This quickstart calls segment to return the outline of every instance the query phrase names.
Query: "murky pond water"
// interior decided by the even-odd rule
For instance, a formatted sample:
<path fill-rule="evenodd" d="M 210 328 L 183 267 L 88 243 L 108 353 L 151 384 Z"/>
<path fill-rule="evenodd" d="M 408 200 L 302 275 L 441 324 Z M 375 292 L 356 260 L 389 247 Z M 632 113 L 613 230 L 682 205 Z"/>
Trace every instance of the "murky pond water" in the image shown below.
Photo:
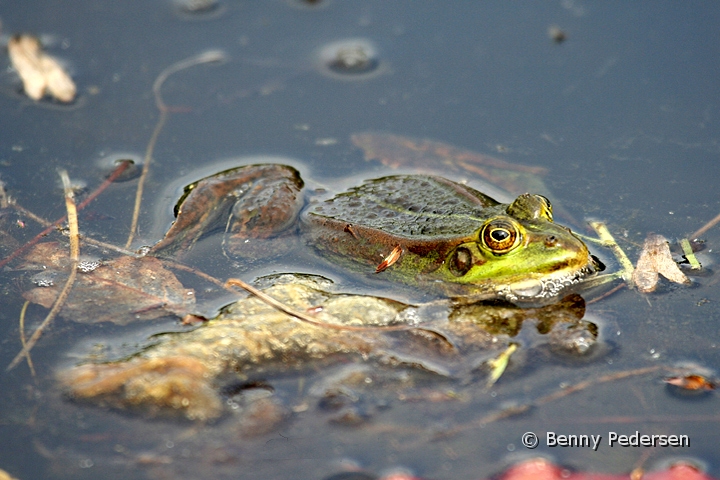
<path fill-rule="evenodd" d="M 570 0 L 547 3 L 528 2 L 234 1 L 202 2 L 159 0 L 151 2 L 25 2 L 0 9 L 3 44 L 15 32 L 37 33 L 50 54 L 64 62 L 78 86 L 79 97 L 71 106 L 26 98 L 5 54 L 0 59 L 0 180 L 18 204 L 49 220 L 66 213 L 56 169 L 63 168 L 93 191 L 109 173 L 113 159 L 130 157 L 141 163 L 159 115 L 151 89 L 158 74 L 176 62 L 211 50 L 223 52 L 224 61 L 175 72 L 161 87 L 168 115 L 154 150 L 134 247 L 157 243 L 172 221 L 173 207 L 186 184 L 239 163 L 280 162 L 297 167 L 313 192 L 338 190 L 390 172 L 379 162 L 366 162 L 350 135 L 370 131 L 433 139 L 514 162 L 546 168 L 547 194 L 579 231 L 590 235 L 585 219 L 603 219 L 634 261 L 646 236 L 653 231 L 674 241 L 690 234 L 720 212 L 720 151 L 718 61 L 720 8 L 714 5 L 592 3 Z M 423 478 L 476 479 L 496 474 L 518 460 L 536 454 L 577 470 L 625 474 L 640 464 L 650 469 L 684 457 L 719 478 L 717 393 L 681 394 L 661 382 L 672 367 L 688 365 L 712 378 L 720 361 L 720 300 L 716 274 L 720 229 L 704 233 L 703 273 L 693 275 L 693 286 L 664 284 L 649 296 L 627 289 L 587 306 L 585 318 L 599 326 L 599 341 L 589 356 L 560 353 L 532 319 L 513 338 L 520 346 L 500 380 L 488 389 L 485 372 L 460 363 L 415 360 L 420 369 L 382 356 L 339 356 L 280 371 L 262 368 L 213 374 L 213 391 L 222 402 L 212 420 L 197 421 L 142 409 L 119 409 L 69 400 L 58 384 L 56 373 L 92 359 L 124 359 L 159 342 L 155 334 L 192 330 L 169 316 L 123 326 L 57 318 L 32 352 L 36 380 L 24 363 L 0 376 L 0 467 L 19 478 L 326 478 L 355 466 L 375 475 L 402 467 Z M 112 185 L 80 214 L 81 234 L 122 247 L 127 238 L 138 177 Z M 0 272 L 0 364 L 7 365 L 20 349 L 18 320 L 31 274 L 15 270 L 17 260 Z M 222 256 L 219 235 L 197 245 L 189 262 L 223 280 L 238 273 L 236 265 Z M 608 432 L 636 433 L 689 435 L 690 447 L 609 447 Z M 27 216 L 2 209 L 2 256 L 42 230 Z M 545 433 L 603 435 L 600 448 L 550 447 Z M 189 274 L 177 276 L 210 310 L 231 301 Z M 301 262 L 295 257 L 243 271 L 243 278 L 294 271 Z M 310 269 L 305 263 L 302 271 L 330 276 L 340 287 L 353 288 L 352 278 L 325 264 Z M 26 330 L 39 325 L 48 310 L 31 304 L 26 315 Z M 530 451 L 520 443 L 523 433 L 533 431 L 541 437 L 540 446 Z M 551 397 L 563 388 L 589 382 L 576 393 Z M 503 417 L 512 407 L 531 406 L 520 414 Z M 383 295 L 403 301 L 406 294 L 383 290 Z M 612 254 L 593 246 L 613 267 Z M 175 361 L 167 370 L 192 369 Z"/>

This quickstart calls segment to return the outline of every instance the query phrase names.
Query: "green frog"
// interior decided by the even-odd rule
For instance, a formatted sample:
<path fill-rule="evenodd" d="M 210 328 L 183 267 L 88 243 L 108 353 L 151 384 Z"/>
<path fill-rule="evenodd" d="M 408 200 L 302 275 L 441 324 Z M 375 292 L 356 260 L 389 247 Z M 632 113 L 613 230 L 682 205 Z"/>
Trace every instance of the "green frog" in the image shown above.
<path fill-rule="evenodd" d="M 588 250 L 584 242 L 567 227 L 554 223 L 551 203 L 545 196 L 523 193 L 510 203 L 503 204 L 473 188 L 435 175 L 395 175 L 369 180 L 331 198 L 306 202 L 303 193 L 304 183 L 295 167 L 277 164 L 242 166 L 221 172 L 189 185 L 175 208 L 177 219 L 164 238 L 149 251 L 154 256 L 168 256 L 187 251 L 221 221 L 225 228 L 223 251 L 232 258 L 254 258 L 263 250 L 279 251 L 293 239 L 300 238 L 323 257 L 351 270 L 473 301 L 500 298 L 514 302 L 543 302 L 554 299 L 604 267 Z"/>

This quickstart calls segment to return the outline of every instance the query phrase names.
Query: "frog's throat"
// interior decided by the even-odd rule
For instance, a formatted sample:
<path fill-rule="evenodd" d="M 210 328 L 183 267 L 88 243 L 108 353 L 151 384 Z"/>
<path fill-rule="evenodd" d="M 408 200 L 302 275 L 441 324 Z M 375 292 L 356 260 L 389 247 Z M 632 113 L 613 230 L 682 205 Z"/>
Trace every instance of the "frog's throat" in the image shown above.
<path fill-rule="evenodd" d="M 596 270 L 591 263 L 574 272 L 540 279 L 529 279 L 502 286 L 497 292 L 502 297 L 510 301 L 539 301 L 556 297 L 564 290 L 583 281 L 586 277 L 596 272 Z"/>

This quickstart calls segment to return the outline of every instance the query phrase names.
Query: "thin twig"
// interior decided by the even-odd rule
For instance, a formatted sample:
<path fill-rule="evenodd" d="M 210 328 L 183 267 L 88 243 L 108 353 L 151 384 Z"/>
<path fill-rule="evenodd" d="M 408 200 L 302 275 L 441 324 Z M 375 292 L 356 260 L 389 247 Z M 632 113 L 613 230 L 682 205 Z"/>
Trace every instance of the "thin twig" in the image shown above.
<path fill-rule="evenodd" d="M 621 289 L 628 286 L 627 285 L 626 283 L 621 283 L 598 297 L 594 298 L 590 300 L 586 301 L 586 305 L 591 305 L 589 304 L 595 303 L 608 297 L 612 295 Z"/>
<path fill-rule="evenodd" d="M 148 175 L 150 165 L 153 153 L 158 137 L 166 122 L 169 110 L 162 97 L 161 92 L 162 85 L 172 74 L 199 64 L 221 61 L 225 58 L 225 54 L 220 51 L 213 50 L 185 59 L 170 66 L 161 72 L 156 79 L 153 85 L 153 92 L 155 99 L 156 106 L 159 111 L 159 117 L 147 146 L 142 171 L 138 183 L 129 235 L 124 248 L 130 248 L 135 236 L 137 229 L 145 182 Z"/>
<path fill-rule="evenodd" d="M 691 239 L 696 239 L 703 235 L 718 223 L 720 222 L 720 214 L 719 214 L 711 220 L 702 227 L 692 234 L 690 236 Z"/>
<path fill-rule="evenodd" d="M 558 391 L 540 398 L 535 401 L 533 405 L 537 406 L 542 405 L 586 389 L 592 386 L 636 376 L 644 375 L 658 371 L 664 368 L 663 366 L 652 366 L 650 367 L 645 367 L 629 370 L 609 373 L 598 378 L 590 379 L 580 382 L 562 389 Z"/>
<path fill-rule="evenodd" d="M 26 314 L 26 311 L 31 301 L 26 301 L 23 305 L 20 314 L 19 323 L 19 327 L 21 343 L 24 349 L 26 347 L 26 343 L 24 322 Z M 32 377 L 35 378 L 36 374 L 30 354 L 29 350 L 25 356 L 27 360 L 28 366 L 30 370 Z"/>
<path fill-rule="evenodd" d="M 268 305 L 292 317 L 315 326 L 339 330 L 360 331 L 380 330 L 385 331 L 394 331 L 409 330 L 418 327 L 412 327 L 407 325 L 373 326 L 353 326 L 333 324 L 319 321 L 304 313 L 295 310 L 240 279 L 232 278 L 225 283 L 226 286 L 237 286 L 247 291 Z"/>
<path fill-rule="evenodd" d="M 67 215 L 51 223 L 34 214 L 13 201 L 10 205 L 18 211 L 40 224 L 47 227 L 46 229 L 41 232 L 28 242 L 0 262 L 0 268 L 1 268 L 34 245 L 47 235 L 55 228 L 60 225 L 67 219 Z M 127 169 L 131 162 L 129 161 L 122 161 L 105 181 L 92 193 L 76 207 L 77 212 L 81 210 L 97 197 L 101 193 L 123 173 Z"/>
<path fill-rule="evenodd" d="M 339 330 L 362 331 L 377 330 L 392 331 L 408 330 L 414 328 L 406 325 L 374 326 L 369 326 L 363 327 L 334 324 L 320 321 L 306 314 L 297 311 L 241 280 L 236 278 L 230 279 L 225 283 L 195 268 L 167 259 L 161 259 L 162 263 L 172 268 L 189 272 L 232 293 L 236 293 L 238 291 L 230 287 L 240 287 L 256 297 L 268 305 L 284 313 L 301 321 L 320 327 Z"/>
<path fill-rule="evenodd" d="M 529 411 L 531 408 L 547 404 L 551 402 L 600 384 L 616 381 L 627 378 L 644 375 L 661 370 L 666 367 L 660 366 L 652 366 L 610 373 L 598 378 L 585 380 L 552 393 L 539 398 L 532 402 L 514 406 L 491 412 L 475 420 L 438 433 L 435 438 L 443 438 L 457 434 L 475 428 L 481 428 L 491 423 Z"/>
<path fill-rule="evenodd" d="M 27 342 L 9 365 L 5 371 L 11 370 L 19 363 L 21 359 L 27 355 L 37 342 L 45 329 L 60 312 L 73 286 L 77 273 L 77 268 L 79 257 L 79 232 L 77 216 L 77 209 L 74 201 L 72 188 L 66 170 L 61 170 L 60 175 L 64 186 L 65 200 L 67 212 L 68 224 L 70 232 L 70 270 L 68 278 L 62 290 L 56 299 L 49 313 Z"/>
<path fill-rule="evenodd" d="M 4 209 L 8 207 L 11 203 L 6 191 L 4 182 L 0 181 L 0 209 Z"/>
<path fill-rule="evenodd" d="M 115 245 L 85 236 L 81 239 L 86 243 L 98 247 L 114 251 L 124 255 L 136 257 L 140 257 L 143 256 L 137 253 Z M 37 215 L 25 208 L 15 203 L 14 208 L 40 225 L 55 227 L 53 223 Z M 33 245 L 42 237 L 39 237 L 30 244 Z M 25 250 L 27 246 L 23 246 L 23 250 Z"/>

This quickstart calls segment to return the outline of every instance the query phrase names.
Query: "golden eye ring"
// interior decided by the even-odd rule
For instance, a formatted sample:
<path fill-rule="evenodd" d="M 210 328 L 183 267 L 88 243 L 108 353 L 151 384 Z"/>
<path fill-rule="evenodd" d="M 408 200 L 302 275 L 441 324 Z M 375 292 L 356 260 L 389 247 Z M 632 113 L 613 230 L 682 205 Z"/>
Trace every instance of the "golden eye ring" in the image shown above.
<path fill-rule="evenodd" d="M 515 223 L 507 219 L 501 218 L 496 218 L 487 222 L 483 227 L 480 233 L 480 239 L 484 247 L 491 251 L 494 255 L 501 255 L 510 252 L 520 244 L 521 237 L 521 233 Z"/>

